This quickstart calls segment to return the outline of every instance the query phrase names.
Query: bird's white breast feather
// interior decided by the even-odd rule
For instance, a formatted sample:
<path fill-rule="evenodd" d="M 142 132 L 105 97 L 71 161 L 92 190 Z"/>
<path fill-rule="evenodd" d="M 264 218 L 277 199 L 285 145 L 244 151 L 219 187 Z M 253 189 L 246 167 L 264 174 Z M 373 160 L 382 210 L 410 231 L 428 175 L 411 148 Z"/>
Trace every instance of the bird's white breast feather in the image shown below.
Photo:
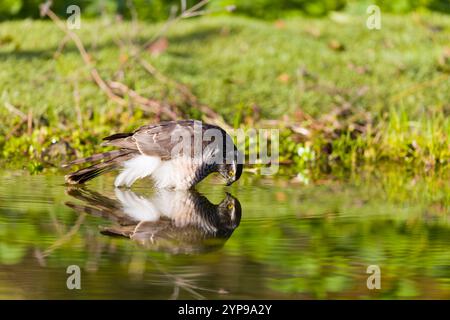
<path fill-rule="evenodd" d="M 150 200 L 143 197 L 137 195 L 130 191 L 123 191 L 119 189 L 116 189 L 115 192 L 117 199 L 122 203 L 123 207 L 123 211 L 130 217 L 134 220 L 139 221 L 159 221 L 161 213 L 160 209 L 156 207 Z"/>
<path fill-rule="evenodd" d="M 163 161 L 158 157 L 142 155 L 139 155 L 123 163 L 123 170 L 117 177 L 115 181 L 115 187 L 124 186 L 130 187 L 136 180 L 150 175 L 153 179 L 156 187 L 162 189 L 167 188 L 184 190 L 190 188 L 189 184 L 195 172 L 194 168 L 195 164 L 193 159 L 188 157 L 179 157 L 167 161 Z"/>
<path fill-rule="evenodd" d="M 152 173 L 152 177 L 154 180 L 156 188 L 170 188 L 182 190 L 189 187 L 188 183 L 191 179 L 193 174 L 195 173 L 193 169 L 194 165 L 194 159 L 187 157 L 179 157 L 166 161 L 162 161 L 160 165 L 157 170 Z"/>
<path fill-rule="evenodd" d="M 191 203 L 187 203 L 188 199 L 188 193 L 185 191 L 176 190 L 178 191 L 169 191 L 166 189 L 159 189 L 151 199 L 151 202 L 158 208 L 161 215 L 169 218 L 174 220 L 180 215 L 185 215 L 188 210 L 188 206 L 192 207 Z"/>
<path fill-rule="evenodd" d="M 116 187 L 121 186 L 125 186 L 129 187 L 138 179 L 143 178 L 152 174 L 161 164 L 161 159 L 158 157 L 142 155 L 139 155 L 123 163 L 124 168 L 120 174 L 116 178 L 114 183 Z"/>

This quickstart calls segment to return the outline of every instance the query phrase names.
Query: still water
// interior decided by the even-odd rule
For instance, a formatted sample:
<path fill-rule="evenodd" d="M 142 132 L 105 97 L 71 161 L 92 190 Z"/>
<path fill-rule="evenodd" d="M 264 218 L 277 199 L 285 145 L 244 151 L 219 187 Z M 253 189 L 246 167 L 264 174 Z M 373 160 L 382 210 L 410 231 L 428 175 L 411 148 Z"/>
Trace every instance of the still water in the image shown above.
<path fill-rule="evenodd" d="M 0 298 L 25 299 L 106 299 L 110 298 L 125 299 L 314 299 L 335 298 L 339 299 L 424 298 L 450 299 L 450 185 L 448 177 L 417 176 L 390 172 L 350 175 L 344 179 L 332 177 L 308 182 L 290 177 L 271 179 L 254 178 L 248 174 L 231 188 L 223 186 L 213 178 L 201 184 L 196 192 L 153 191 L 149 182 L 142 181 L 130 190 L 113 190 L 113 176 L 101 177 L 84 188 L 66 188 L 62 176 L 31 176 L 24 172 L 1 172 L 0 199 Z M 67 288 L 67 268 L 72 265 L 79 266 L 81 271 L 81 290 Z M 380 268 L 381 289 L 369 290 L 367 286 L 367 267 L 374 264 Z"/>

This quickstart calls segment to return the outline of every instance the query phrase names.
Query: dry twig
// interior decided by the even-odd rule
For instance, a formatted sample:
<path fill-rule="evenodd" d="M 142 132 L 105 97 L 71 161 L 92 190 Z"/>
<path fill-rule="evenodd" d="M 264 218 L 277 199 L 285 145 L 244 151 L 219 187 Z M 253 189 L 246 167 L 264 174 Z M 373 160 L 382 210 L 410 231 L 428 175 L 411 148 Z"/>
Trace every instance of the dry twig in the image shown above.
<path fill-rule="evenodd" d="M 209 3 L 209 0 L 204 0 L 199 2 L 190 8 L 186 8 L 186 3 L 182 1 L 181 12 L 178 16 L 175 16 L 175 11 L 172 11 L 170 17 L 158 32 L 140 48 L 136 51 L 128 62 L 136 60 L 144 69 L 158 80 L 164 83 L 172 84 L 182 95 L 187 102 L 192 106 L 200 110 L 205 115 L 207 120 L 221 125 L 226 128 L 230 128 L 221 116 L 208 106 L 200 103 L 197 97 L 191 92 L 187 86 L 169 78 L 161 73 L 152 65 L 141 57 L 141 53 L 145 51 L 150 46 L 161 38 L 175 22 L 184 19 L 207 14 L 208 12 L 202 9 Z"/>
<path fill-rule="evenodd" d="M 116 103 L 123 106 L 127 106 L 128 102 L 123 97 L 117 96 L 103 79 L 94 65 L 90 56 L 87 52 L 80 38 L 76 34 L 66 27 L 62 20 L 50 9 L 52 2 L 48 1 L 40 6 L 41 12 L 41 16 L 48 16 L 58 27 L 61 30 L 74 42 L 84 62 L 90 69 L 91 76 L 100 88 L 108 97 L 110 99 Z M 149 107 L 151 106 L 152 110 L 158 115 L 162 113 L 172 119 L 177 119 L 176 113 L 172 111 L 167 110 L 167 108 L 163 107 L 155 100 L 151 100 L 140 95 L 133 90 L 133 96 L 130 95 L 131 98 L 138 99 L 140 104 Z"/>
<path fill-rule="evenodd" d="M 10 103 L 6 101 L 4 104 L 5 108 L 12 113 L 18 116 L 23 120 L 21 121 L 26 121 L 28 117 L 27 116 L 27 115 L 18 109 Z"/>

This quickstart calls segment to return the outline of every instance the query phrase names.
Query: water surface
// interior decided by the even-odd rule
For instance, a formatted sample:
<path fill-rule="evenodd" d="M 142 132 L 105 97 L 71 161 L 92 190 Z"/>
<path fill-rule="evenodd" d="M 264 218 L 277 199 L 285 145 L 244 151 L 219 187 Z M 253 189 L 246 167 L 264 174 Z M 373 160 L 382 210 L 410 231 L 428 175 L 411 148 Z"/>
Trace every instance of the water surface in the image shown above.
<path fill-rule="evenodd" d="M 0 298 L 29 299 L 67 298 L 124 299 L 229 299 L 233 298 L 316 299 L 433 298 L 450 300 L 450 184 L 446 178 L 403 174 L 393 173 L 353 175 L 345 179 L 328 178 L 304 184 L 293 178 L 259 179 L 246 175 L 230 189 L 211 179 L 199 186 L 199 193 L 160 193 L 153 191 L 149 182 L 141 182 L 130 190 L 115 190 L 112 186 L 113 176 L 101 177 L 83 189 L 65 188 L 62 176 L 30 176 L 23 172 L 1 172 L 0 199 Z M 68 290 L 66 268 L 77 264 L 81 270 L 81 290 Z M 367 289 L 368 265 L 378 265 L 381 271 L 381 290 Z"/>

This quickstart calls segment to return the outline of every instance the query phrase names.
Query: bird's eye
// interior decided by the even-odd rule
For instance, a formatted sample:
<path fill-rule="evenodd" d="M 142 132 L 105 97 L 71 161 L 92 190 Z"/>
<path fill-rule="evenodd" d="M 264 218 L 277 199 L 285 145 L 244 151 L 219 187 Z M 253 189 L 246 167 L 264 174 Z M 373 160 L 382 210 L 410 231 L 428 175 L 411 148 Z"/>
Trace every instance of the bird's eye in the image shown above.
<path fill-rule="evenodd" d="M 230 176 L 234 176 L 235 174 L 233 170 L 229 170 L 231 171 L 228 171 L 228 175 Z"/>
<path fill-rule="evenodd" d="M 231 203 L 227 205 L 227 208 L 230 210 L 234 207 L 232 203 Z"/>

